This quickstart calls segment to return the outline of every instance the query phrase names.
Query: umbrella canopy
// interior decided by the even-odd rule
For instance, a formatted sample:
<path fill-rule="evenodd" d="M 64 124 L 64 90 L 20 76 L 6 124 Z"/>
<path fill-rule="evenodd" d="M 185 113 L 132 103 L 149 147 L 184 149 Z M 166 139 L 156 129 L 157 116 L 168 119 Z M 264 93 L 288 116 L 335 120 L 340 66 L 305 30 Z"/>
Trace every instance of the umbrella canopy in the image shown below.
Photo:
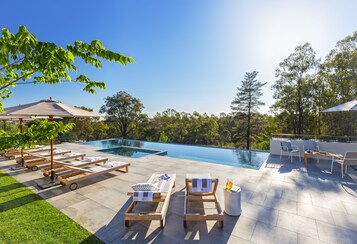
<path fill-rule="evenodd" d="M 325 113 L 332 112 L 342 112 L 357 111 L 357 99 L 355 99 L 353 100 L 339 105 L 320 111 Z"/>
<path fill-rule="evenodd" d="M 44 118 L 42 117 L 47 116 L 52 120 L 55 116 L 60 117 L 100 117 L 99 114 L 87 111 L 70 105 L 64 104 L 59 101 L 54 101 L 51 96 L 49 100 L 42 100 L 37 102 L 21 105 L 5 108 L 4 115 L 15 116 L 31 116 Z M 51 181 L 53 184 L 55 175 L 54 174 L 53 146 L 53 140 L 51 140 Z"/>
<path fill-rule="evenodd" d="M 13 116 L 4 114 L 0 114 L 0 120 L 3 121 L 17 120 L 21 119 L 26 120 L 31 120 L 34 119 L 30 116 L 16 116 L 18 115 Z"/>
<path fill-rule="evenodd" d="M 87 111 L 70 105 L 64 104 L 59 101 L 55 101 L 50 98 L 49 100 L 42 100 L 37 102 L 21 105 L 5 108 L 4 115 L 13 116 L 23 116 L 42 117 L 46 116 L 69 117 L 100 117 L 99 114 Z"/>

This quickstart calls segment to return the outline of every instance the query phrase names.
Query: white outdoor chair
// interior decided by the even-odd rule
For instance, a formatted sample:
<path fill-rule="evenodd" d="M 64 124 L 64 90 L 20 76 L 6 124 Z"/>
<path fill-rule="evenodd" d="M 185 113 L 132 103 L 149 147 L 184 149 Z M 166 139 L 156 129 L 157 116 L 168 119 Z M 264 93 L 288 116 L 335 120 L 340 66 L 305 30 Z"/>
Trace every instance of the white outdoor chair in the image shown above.
<path fill-rule="evenodd" d="M 293 153 L 298 154 L 299 158 L 299 161 L 301 161 L 301 158 L 300 151 L 297 145 L 292 145 L 290 141 L 282 141 L 280 142 L 281 146 L 280 159 L 281 159 L 283 152 L 287 152 L 291 159 L 291 162 L 293 162 Z"/>
<path fill-rule="evenodd" d="M 347 172 L 348 166 L 357 166 L 357 152 L 355 151 L 353 152 L 346 152 L 344 158 L 342 159 L 336 159 L 332 160 L 331 169 L 331 173 L 333 173 L 333 165 L 335 162 L 341 165 L 341 173 L 342 179 L 344 176 L 344 169 L 346 174 Z"/>

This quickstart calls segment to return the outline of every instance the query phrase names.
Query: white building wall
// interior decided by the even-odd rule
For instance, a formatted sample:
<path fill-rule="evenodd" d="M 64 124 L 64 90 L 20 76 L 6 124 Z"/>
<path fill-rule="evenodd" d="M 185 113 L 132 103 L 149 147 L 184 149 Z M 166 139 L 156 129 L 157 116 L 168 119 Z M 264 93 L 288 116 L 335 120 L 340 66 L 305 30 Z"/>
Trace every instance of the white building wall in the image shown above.
<path fill-rule="evenodd" d="M 346 151 L 357 151 L 357 143 L 353 143 L 333 142 L 319 142 L 317 141 L 316 143 L 320 150 L 320 151 L 324 151 L 334 153 L 338 153 L 344 155 Z M 280 155 L 280 142 L 283 141 L 290 140 L 292 144 L 292 145 L 296 145 L 298 146 L 302 156 L 303 154 L 303 140 L 301 139 L 294 139 L 276 138 L 272 138 L 274 139 L 270 139 L 270 154 L 275 155 Z M 282 155 L 287 155 L 287 153 L 286 153 Z"/>

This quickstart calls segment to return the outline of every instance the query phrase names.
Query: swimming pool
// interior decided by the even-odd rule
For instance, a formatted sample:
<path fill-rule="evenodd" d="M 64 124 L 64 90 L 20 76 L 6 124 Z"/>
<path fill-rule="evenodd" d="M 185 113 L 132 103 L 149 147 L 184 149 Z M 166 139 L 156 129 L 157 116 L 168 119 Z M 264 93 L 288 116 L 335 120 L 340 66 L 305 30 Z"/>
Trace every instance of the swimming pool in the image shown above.
<path fill-rule="evenodd" d="M 160 151 L 167 152 L 167 156 L 178 158 L 205 162 L 242 167 L 256 169 L 260 168 L 270 153 L 263 151 L 223 148 L 204 146 L 196 146 L 179 144 L 165 143 L 151 142 L 135 140 L 119 139 L 110 139 L 108 140 L 103 140 L 83 142 L 81 144 L 93 146 L 105 149 L 111 149 L 121 146 L 155 150 Z M 119 152 L 113 153 L 113 149 L 108 151 L 119 156 Z"/>
<path fill-rule="evenodd" d="M 168 152 L 155 150 L 149 149 L 144 149 L 135 147 L 123 146 L 116 146 L 118 147 L 113 147 L 99 150 L 99 151 L 107 153 L 129 157 L 134 158 L 139 158 L 144 156 L 153 155 L 166 155 L 167 153 Z"/>

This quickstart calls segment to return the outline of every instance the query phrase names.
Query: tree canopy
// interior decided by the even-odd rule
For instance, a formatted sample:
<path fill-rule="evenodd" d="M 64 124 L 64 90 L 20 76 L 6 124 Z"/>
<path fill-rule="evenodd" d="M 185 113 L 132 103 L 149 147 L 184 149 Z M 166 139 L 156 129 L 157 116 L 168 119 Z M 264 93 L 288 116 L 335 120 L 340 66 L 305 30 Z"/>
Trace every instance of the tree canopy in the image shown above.
<path fill-rule="evenodd" d="M 96 88 L 104 89 L 106 85 L 101 81 L 96 81 L 91 79 L 84 74 L 79 73 L 74 78 L 70 76 L 75 72 L 79 72 L 75 64 L 77 58 L 82 59 L 85 63 L 101 69 L 103 60 L 119 63 L 123 65 L 134 62 L 134 58 L 106 49 L 100 40 L 95 40 L 90 43 L 86 43 L 81 41 L 75 41 L 74 44 L 69 44 L 65 47 L 58 47 L 55 43 L 40 41 L 23 26 L 20 26 L 16 34 L 11 33 L 7 28 L 2 29 L 0 41 L 0 99 L 9 98 L 13 92 L 9 89 L 21 84 L 39 83 L 54 84 L 62 82 L 70 82 L 72 81 L 84 84 L 84 91 L 92 93 L 96 93 Z M 0 101 L 0 113 L 3 109 L 4 103 Z"/>
<path fill-rule="evenodd" d="M 311 84 L 311 72 L 318 66 L 318 61 L 315 56 L 315 52 L 309 43 L 305 43 L 304 45 L 296 47 L 294 52 L 281 62 L 276 70 L 276 75 L 277 79 L 275 83 L 272 87 L 274 90 L 274 98 L 277 100 L 273 106 L 275 108 L 288 113 L 294 118 L 294 128 L 296 134 L 302 134 L 304 130 L 303 125 L 303 116 L 306 108 L 309 101 L 308 97 L 310 97 L 309 91 L 312 89 Z"/>
<path fill-rule="evenodd" d="M 140 100 L 131 96 L 131 95 L 123 91 L 120 91 L 113 95 L 114 96 L 109 96 L 105 98 L 105 105 L 101 106 L 100 113 L 106 113 L 106 120 L 112 122 L 116 126 L 122 137 L 127 138 L 132 131 L 135 127 L 136 123 L 140 121 L 140 116 L 144 107 Z"/>

